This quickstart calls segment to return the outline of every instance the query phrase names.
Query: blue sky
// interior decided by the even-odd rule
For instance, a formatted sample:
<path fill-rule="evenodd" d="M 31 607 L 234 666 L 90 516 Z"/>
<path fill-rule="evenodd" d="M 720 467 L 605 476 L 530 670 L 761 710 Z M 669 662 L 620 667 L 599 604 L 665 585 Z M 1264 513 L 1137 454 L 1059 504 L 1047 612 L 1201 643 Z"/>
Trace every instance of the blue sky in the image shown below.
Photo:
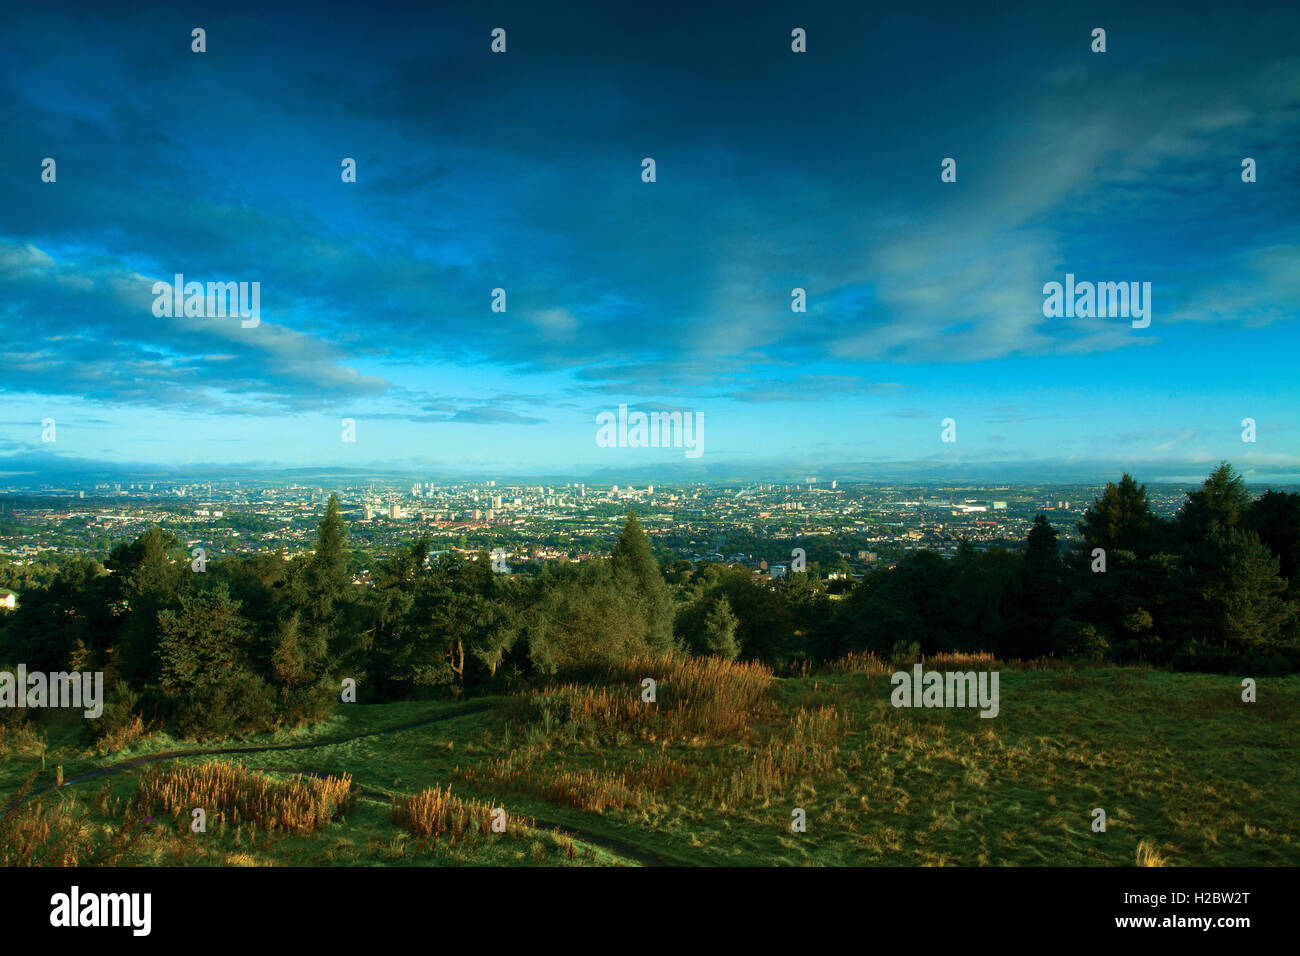
<path fill-rule="evenodd" d="M 1126 468 L 1145 480 L 1201 475 L 1224 457 L 1254 480 L 1300 480 L 1300 329 L 1300 47 L 1300 9 L 1023 5 L 880 10 L 862 4 L 670 5 L 480 3 L 329 8 L 275 14 L 258 5 L 160 5 L 130 10 L 52 3 L 11 9 L 0 64 L 0 331 L 0 472 L 37 474 L 53 465 L 380 468 L 439 474 L 606 474 L 650 468 L 803 473 L 1113 477 Z M 705 414 L 705 454 L 689 463 L 680 449 L 598 448 L 594 418 L 620 404 Z M 1043 285 L 1069 273 L 1081 280 L 1151 282 L 1152 322 L 1043 317 Z M 152 285 L 179 272 L 188 280 L 261 282 L 261 322 L 154 316 Z M 791 288 L 807 289 L 807 313 L 790 312 Z M 507 29 L 507 53 L 489 52 L 493 27 Z M 807 30 L 807 54 L 790 51 L 792 28 Z M 190 52 L 192 28 L 207 30 L 207 53 Z M 957 159 L 957 183 L 939 181 L 944 157 Z M 1107 29 L 1107 52 L 1090 52 L 1092 28 Z M 342 158 L 357 159 L 357 183 L 341 182 Z M 940 442 L 942 418 L 957 420 L 957 442 Z M 357 421 L 356 443 L 339 441 L 343 417 Z M 1257 161 L 1258 182 L 1241 182 L 1242 158 Z M 57 182 L 41 182 L 42 158 L 57 160 Z M 642 158 L 655 158 L 657 182 L 641 182 Z M 507 290 L 507 312 L 489 310 L 495 287 Z M 1256 419 L 1258 441 L 1241 442 L 1244 417 Z M 57 441 L 41 442 L 42 419 L 56 419 Z"/>

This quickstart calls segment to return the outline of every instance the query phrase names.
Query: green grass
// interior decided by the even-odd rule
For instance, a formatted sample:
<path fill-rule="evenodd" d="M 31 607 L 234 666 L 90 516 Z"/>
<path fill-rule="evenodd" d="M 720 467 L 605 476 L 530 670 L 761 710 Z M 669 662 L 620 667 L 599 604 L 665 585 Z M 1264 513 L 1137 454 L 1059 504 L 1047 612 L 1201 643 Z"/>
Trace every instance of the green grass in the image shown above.
<path fill-rule="evenodd" d="M 189 834 L 185 821 L 155 820 L 156 842 L 130 851 L 123 863 L 322 865 L 633 865 L 648 862 L 718 865 L 1136 865 L 1140 855 L 1174 866 L 1296 865 L 1300 859 L 1300 676 L 1259 679 L 1258 703 L 1244 704 L 1238 678 L 1127 668 L 1011 670 L 1001 666 L 1000 716 L 982 720 L 976 710 L 896 709 L 889 705 L 889 675 L 852 673 L 775 680 L 764 703 L 733 733 L 684 738 L 658 732 L 654 723 L 625 727 L 518 721 L 521 709 L 503 698 L 464 702 L 340 705 L 328 720 L 308 729 L 205 746 L 320 743 L 312 748 L 239 755 L 243 766 L 281 778 L 300 773 L 351 774 L 359 798 L 346 818 L 306 835 L 225 833 Z M 479 833 L 461 843 L 423 843 L 390 822 L 391 800 L 437 785 L 539 821 L 522 841 Z M 46 783 L 60 761 L 67 777 L 128 758 L 194 746 L 159 735 L 109 757 L 95 754 L 74 717 L 46 724 Z M 41 801 L 78 801 L 94 827 L 122 827 L 136 780 L 133 771 L 64 788 Z M 0 758 L 0 786 L 11 795 L 40 759 L 13 753 Z M 619 800 L 599 814 L 581 809 L 613 776 L 622 776 Z M 491 709 L 381 736 L 357 736 L 484 704 Z M 577 802 L 544 796 L 560 776 L 581 780 Z M 791 810 L 806 810 L 807 833 L 790 832 Z M 1092 833 L 1092 809 L 1106 810 L 1107 832 Z M 525 770 L 495 773 L 513 755 Z M 550 832 L 554 824 L 577 832 L 571 841 Z"/>

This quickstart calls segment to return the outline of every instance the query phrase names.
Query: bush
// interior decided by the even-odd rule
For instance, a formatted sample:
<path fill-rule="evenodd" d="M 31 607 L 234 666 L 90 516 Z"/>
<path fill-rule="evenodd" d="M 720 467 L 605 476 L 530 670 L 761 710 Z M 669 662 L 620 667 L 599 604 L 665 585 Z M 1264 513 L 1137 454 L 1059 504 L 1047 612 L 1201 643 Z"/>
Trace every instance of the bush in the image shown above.
<path fill-rule="evenodd" d="M 893 644 L 890 653 L 890 667 L 899 668 L 911 666 L 920 660 L 920 643 L 916 641 L 898 641 Z"/>
<path fill-rule="evenodd" d="M 1055 627 L 1052 635 L 1053 643 L 1057 653 L 1065 657 L 1088 661 L 1103 661 L 1110 653 L 1110 644 L 1096 626 L 1069 619 L 1062 619 Z"/>
<path fill-rule="evenodd" d="M 219 738 L 244 733 L 253 733 L 272 729 L 276 722 L 272 691 L 263 679 L 247 672 L 232 676 L 229 682 L 213 682 L 195 690 L 187 699 L 171 704 L 177 728 L 182 734 L 199 739 Z"/>

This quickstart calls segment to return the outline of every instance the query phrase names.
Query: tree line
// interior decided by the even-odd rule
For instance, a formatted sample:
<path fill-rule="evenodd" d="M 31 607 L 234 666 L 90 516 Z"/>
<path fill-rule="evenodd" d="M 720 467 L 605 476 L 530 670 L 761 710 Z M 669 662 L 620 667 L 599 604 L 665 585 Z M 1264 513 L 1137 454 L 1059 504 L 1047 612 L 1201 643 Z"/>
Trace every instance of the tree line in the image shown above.
<path fill-rule="evenodd" d="M 1300 554 L 1300 495 L 1270 491 L 1253 500 L 1240 476 L 1224 462 L 1170 519 L 1159 518 L 1130 474 L 1107 486 L 1082 516 L 1077 547 L 1063 548 L 1044 515 L 1037 516 L 1023 548 L 977 551 L 965 541 L 951 560 L 929 550 L 913 552 L 836 594 L 814 564 L 775 582 L 738 566 L 661 567 L 634 513 L 607 558 L 548 563 L 537 576 L 515 577 L 495 573 L 488 556 L 431 555 L 429 538 L 417 539 L 374 567 L 368 588 L 353 583 L 347 529 L 332 496 L 311 553 L 289 557 L 283 552 L 214 560 L 196 574 L 176 537 L 158 528 L 113 548 L 103 564 L 87 558 L 66 558 L 44 586 L 23 592 L 20 610 L 0 618 L 0 663 L 38 670 L 103 670 L 110 693 L 100 733 L 140 714 L 189 734 L 219 735 L 318 720 L 338 701 L 343 679 L 355 679 L 361 701 L 504 692 L 524 681 L 559 674 L 577 677 L 644 654 L 680 653 L 762 661 L 779 669 L 867 650 L 889 657 L 950 651 L 989 651 L 1005 659 L 1049 656 L 1255 673 L 1290 671 L 1300 666 L 1299 594 L 1293 581 Z"/>

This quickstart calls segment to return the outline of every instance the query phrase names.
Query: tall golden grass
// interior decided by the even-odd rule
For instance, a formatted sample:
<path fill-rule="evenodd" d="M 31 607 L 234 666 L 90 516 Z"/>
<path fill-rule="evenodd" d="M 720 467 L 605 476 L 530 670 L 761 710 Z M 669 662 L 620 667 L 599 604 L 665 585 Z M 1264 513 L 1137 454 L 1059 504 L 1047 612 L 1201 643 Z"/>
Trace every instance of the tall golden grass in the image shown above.
<path fill-rule="evenodd" d="M 0 721 L 0 757 L 13 756 L 27 758 L 41 756 L 45 748 L 44 735 L 36 728 L 26 721 Z"/>
<path fill-rule="evenodd" d="M 1068 670 L 1075 666 L 1070 662 L 1053 658 L 1023 659 L 998 659 L 990 652 L 954 652 L 943 652 L 921 657 L 920 661 L 926 669 L 997 669 L 1021 671 Z M 881 674 L 894 672 L 899 669 L 870 651 L 855 651 L 820 667 L 818 671 L 839 674 Z"/>
<path fill-rule="evenodd" d="M 926 669 L 958 669 L 962 670 L 981 669 L 990 669 L 998 666 L 999 662 L 991 652 L 942 652 L 934 655 L 921 657 L 921 662 Z"/>
<path fill-rule="evenodd" d="M 447 836 L 454 841 L 472 832 L 491 834 L 494 808 L 490 803 L 454 796 L 449 785 L 444 792 L 438 785 L 411 796 L 394 797 L 391 814 L 392 822 L 418 836 L 437 838 Z M 505 818 L 505 829 L 500 835 L 521 840 L 534 822 L 507 812 Z"/>
<path fill-rule="evenodd" d="M 1136 851 L 1136 865 L 1140 867 L 1167 867 L 1166 859 L 1159 851 L 1154 841 L 1141 840 Z"/>
<path fill-rule="evenodd" d="M 592 685 L 569 683 L 535 690 L 527 704 L 533 720 L 590 736 L 617 730 L 643 737 L 654 736 L 687 737 L 697 735 L 725 738 L 746 727 L 760 709 L 774 680 L 771 670 L 759 663 L 669 655 L 661 657 L 643 657 L 605 670 Z M 655 680 L 655 703 L 642 702 L 642 682 L 646 677 Z"/>
<path fill-rule="evenodd" d="M 503 788 L 589 812 L 603 813 L 606 809 L 639 808 L 654 805 L 657 792 L 686 777 L 688 769 L 683 762 L 658 754 L 639 754 L 626 762 L 615 771 L 605 765 L 600 768 L 573 768 L 547 758 L 545 750 L 539 746 L 514 749 L 503 761 L 487 762 L 456 770 L 458 778 L 479 789 Z"/>
<path fill-rule="evenodd" d="M 767 742 L 761 750 L 745 753 L 742 760 L 728 773 L 720 771 L 712 781 L 710 791 L 713 797 L 725 804 L 738 804 L 746 801 L 765 799 L 785 789 L 793 782 L 834 769 L 839 755 L 839 748 L 834 742 L 842 737 L 842 729 L 846 723 L 842 714 L 834 707 L 823 706 L 813 709 L 799 707 L 790 723 L 777 738 Z"/>
<path fill-rule="evenodd" d="M 346 774 L 321 778 L 299 775 L 290 780 L 281 781 L 227 762 L 214 761 L 196 766 L 153 767 L 140 778 L 135 805 L 146 811 L 159 809 L 188 817 L 193 808 L 204 808 L 209 824 L 229 822 L 238 827 L 245 822 L 264 829 L 303 833 L 318 831 L 352 807 L 351 778 Z"/>
<path fill-rule="evenodd" d="M 849 653 L 827 665 L 826 670 L 831 673 L 844 674 L 883 674 L 890 670 L 887 662 L 880 659 L 874 653 L 866 651 L 854 651 Z"/>
<path fill-rule="evenodd" d="M 98 825 L 91 820 L 89 807 L 79 803 L 74 795 L 56 790 L 37 797 L 29 797 L 35 781 L 34 773 L 21 787 L 10 810 L 0 821 L 0 866 L 40 866 L 117 865 L 134 850 L 141 831 L 137 826 L 139 820 L 128 817 L 120 826 Z M 107 801 L 107 791 L 100 793 L 101 810 Z"/>

